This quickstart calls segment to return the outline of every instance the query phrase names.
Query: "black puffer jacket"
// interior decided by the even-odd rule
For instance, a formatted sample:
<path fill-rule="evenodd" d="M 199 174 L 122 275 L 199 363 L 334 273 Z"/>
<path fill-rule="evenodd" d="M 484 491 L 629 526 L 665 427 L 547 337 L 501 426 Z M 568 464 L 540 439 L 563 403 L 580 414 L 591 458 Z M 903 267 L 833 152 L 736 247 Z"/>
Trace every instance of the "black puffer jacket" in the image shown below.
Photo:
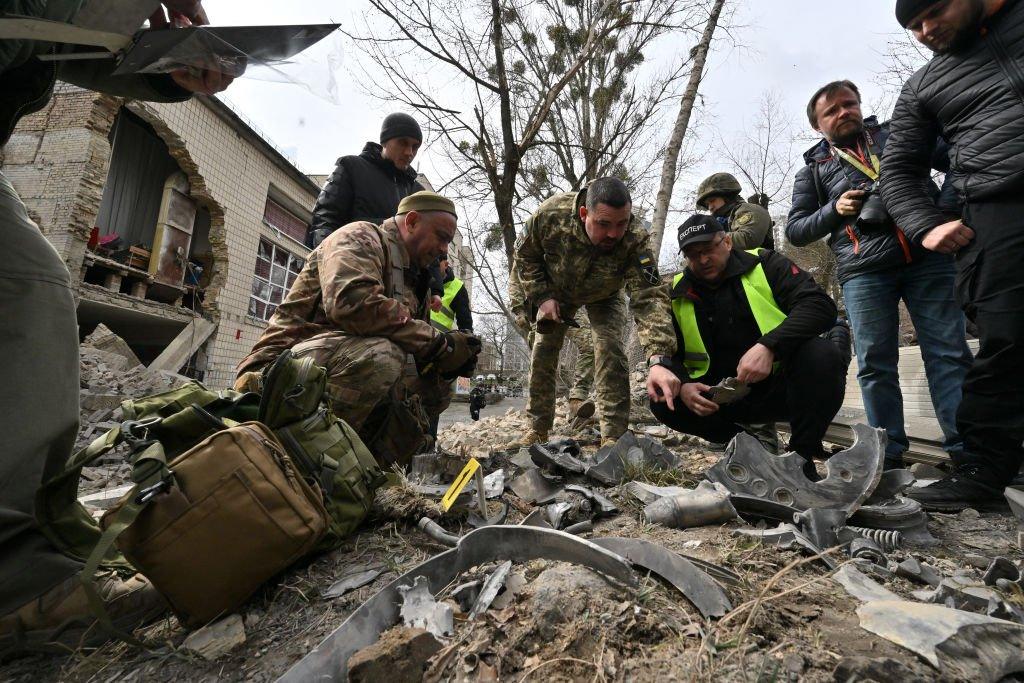
<path fill-rule="evenodd" d="M 1024 190 L 1024 1 L 1008 0 L 1002 9 L 987 20 L 987 30 L 971 44 L 957 53 L 936 56 L 906 82 L 894 111 L 890 144 L 886 149 L 882 167 L 883 196 L 888 209 L 912 240 L 921 241 L 925 233 L 948 219 L 930 203 L 921 185 L 935 137 L 939 133 L 951 144 L 950 163 L 954 187 L 963 203 Z"/>
<path fill-rule="evenodd" d="M 797 173 L 793 189 L 792 206 L 787 220 L 786 237 L 795 246 L 805 246 L 825 236 L 837 258 L 839 283 L 843 283 L 855 276 L 911 262 L 923 255 L 923 248 L 913 244 L 893 222 L 873 229 L 862 230 L 856 226 L 856 216 L 844 217 L 835 210 L 835 202 L 845 192 L 871 182 L 869 177 L 835 154 L 830 144 L 824 138 L 803 154 L 806 166 Z M 881 157 L 889 136 L 889 123 L 878 124 L 876 117 L 867 117 L 864 122 L 868 143 L 875 154 Z M 933 207 L 939 201 L 945 206 L 955 201 L 950 189 L 939 199 L 939 189 L 928 179 L 928 200 Z M 945 146 L 944 142 L 928 165 L 938 170 L 946 170 Z M 815 174 L 820 185 L 815 187 Z"/>
<path fill-rule="evenodd" d="M 368 141 L 360 155 L 339 157 L 335 168 L 320 194 L 314 209 L 306 244 L 314 247 L 336 229 L 351 222 L 368 221 L 378 224 L 393 216 L 402 198 L 423 189 L 416 181 L 416 171 L 411 168 L 401 171 L 389 160 L 383 158 L 381 145 Z"/>

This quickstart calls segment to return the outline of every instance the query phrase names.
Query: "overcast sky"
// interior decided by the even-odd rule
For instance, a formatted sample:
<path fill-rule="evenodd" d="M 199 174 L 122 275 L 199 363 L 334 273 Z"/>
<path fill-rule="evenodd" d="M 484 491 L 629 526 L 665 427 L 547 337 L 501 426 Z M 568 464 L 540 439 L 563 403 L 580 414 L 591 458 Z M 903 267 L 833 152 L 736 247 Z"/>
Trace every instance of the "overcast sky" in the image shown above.
<path fill-rule="evenodd" d="M 860 84 L 865 103 L 881 101 L 884 92 L 874 79 L 885 67 L 886 44 L 900 31 L 893 16 L 893 0 L 863 0 L 855 4 L 846 0 L 731 0 L 738 8 L 735 23 L 742 25 L 734 34 L 741 47 L 733 47 L 725 40 L 719 40 L 701 89 L 704 98 L 700 142 L 703 162 L 690 170 L 678 181 L 684 194 L 710 172 L 732 169 L 719 150 L 718 138 L 730 140 L 753 120 L 762 91 L 777 91 L 797 130 L 810 133 L 803 111 L 808 97 L 821 84 L 839 78 L 848 78 Z M 337 103 L 315 96 L 297 85 L 242 78 L 227 91 L 226 98 L 307 173 L 329 173 L 339 155 L 359 153 L 365 141 L 378 139 L 380 120 L 391 110 L 383 103 L 365 94 L 356 79 L 355 56 L 340 37 L 327 39 L 304 56 L 308 66 L 301 69 L 302 77 L 314 89 L 326 91 L 332 72 L 339 95 Z M 368 11 L 365 0 L 305 0 L 285 3 L 278 0 L 204 0 L 212 23 L 221 25 L 336 22 L 351 27 L 361 25 L 361 15 Z M 416 166 L 433 178 L 446 175 L 441 156 L 427 148 L 418 157 Z M 690 210 L 680 205 L 674 211 Z"/>

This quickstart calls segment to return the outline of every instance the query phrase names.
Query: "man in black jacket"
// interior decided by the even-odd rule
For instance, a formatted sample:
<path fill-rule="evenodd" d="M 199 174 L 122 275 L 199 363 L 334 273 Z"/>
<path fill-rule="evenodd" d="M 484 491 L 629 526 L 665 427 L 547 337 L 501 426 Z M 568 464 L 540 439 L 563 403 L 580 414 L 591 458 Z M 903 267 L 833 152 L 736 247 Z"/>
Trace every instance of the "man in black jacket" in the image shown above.
<path fill-rule="evenodd" d="M 667 365 L 684 381 L 679 394 L 683 405 L 666 396 L 650 406 L 656 418 L 670 428 L 715 442 L 727 442 L 742 430 L 738 423 L 788 421 L 793 426 L 790 447 L 807 460 L 826 457 L 820 441 L 844 399 L 846 367 L 839 346 L 818 336 L 832 328 L 838 312 L 833 301 L 809 276 L 780 254 L 764 249 L 749 251 L 733 250 L 731 235 L 710 215 L 694 215 L 680 227 L 680 245 L 689 265 L 675 279 L 671 288 L 672 310 L 678 350 Z M 734 402 L 720 404 L 707 395 L 715 384 L 726 378 L 735 378 L 750 387 L 749 395 Z"/>
<path fill-rule="evenodd" d="M 964 442 L 963 452 L 954 459 L 954 473 L 930 486 L 908 492 L 928 509 L 949 511 L 1001 502 L 1001 491 L 1019 470 L 1024 454 L 1024 275 L 1024 102 L 1024 3 L 1017 0 L 898 0 L 896 18 L 936 55 L 905 83 L 893 115 L 890 139 L 883 159 L 882 190 L 887 208 L 911 241 L 933 252 L 956 255 L 956 297 L 978 329 L 979 352 L 967 376 L 957 420 Z M 923 183 L 936 137 L 940 132 L 950 144 L 950 175 L 963 206 L 962 219 L 952 220 L 930 202 Z"/>
<path fill-rule="evenodd" d="M 338 227 L 357 221 L 368 221 L 378 225 L 393 215 L 399 203 L 404 197 L 424 189 L 416 180 L 417 174 L 411 165 L 422 143 L 423 136 L 418 123 L 408 114 L 394 113 L 385 117 L 380 134 L 380 144 L 368 141 L 360 154 L 341 157 L 319 196 L 315 206 L 307 237 L 307 245 L 314 248 Z"/>
<path fill-rule="evenodd" d="M 853 333 L 858 362 L 858 377 L 869 425 L 887 430 L 886 469 L 903 467 L 902 454 L 908 447 L 898 372 L 899 349 L 899 301 L 904 300 L 915 325 L 933 406 L 944 435 L 944 448 L 955 458 L 962 450 L 962 440 L 956 428 L 956 414 L 960 401 L 962 384 L 972 359 L 966 340 L 964 316 L 952 300 L 954 273 L 952 258 L 915 246 L 885 212 L 877 192 L 869 192 L 879 175 L 880 158 L 889 138 L 889 125 L 861 115 L 859 90 L 851 81 L 834 81 L 817 90 L 810 100 L 806 111 L 811 126 L 824 137 L 804 154 L 806 165 L 797 173 L 786 231 L 789 241 L 800 247 L 826 237 L 838 261 L 838 276 Z M 951 214 L 957 212 L 950 190 L 940 199 L 939 189 L 925 177 L 922 188 L 931 207 L 941 202 Z M 945 145 L 928 161 L 931 167 L 946 169 Z"/>

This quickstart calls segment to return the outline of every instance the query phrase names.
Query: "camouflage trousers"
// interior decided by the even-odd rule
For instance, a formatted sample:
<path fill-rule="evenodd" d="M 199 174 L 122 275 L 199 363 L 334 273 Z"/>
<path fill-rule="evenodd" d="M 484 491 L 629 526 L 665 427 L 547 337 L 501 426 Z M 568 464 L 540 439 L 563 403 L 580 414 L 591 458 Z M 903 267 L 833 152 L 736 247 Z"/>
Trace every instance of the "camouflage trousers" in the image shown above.
<path fill-rule="evenodd" d="M 430 434 L 430 424 L 451 402 L 451 382 L 442 381 L 435 373 L 420 377 L 402 349 L 386 338 L 353 336 L 340 333 L 322 334 L 298 344 L 291 350 L 296 357 L 310 356 L 318 364 L 326 368 L 328 373 L 327 392 L 331 398 L 335 414 L 347 423 L 366 441 L 370 440 L 368 419 L 377 407 L 389 401 L 405 401 L 417 404 L 425 414 L 416 420 L 423 435 Z"/>
<path fill-rule="evenodd" d="M 625 432 L 628 426 L 630 407 L 629 378 L 624 338 L 626 306 L 621 292 L 611 297 L 585 305 L 592 331 L 594 379 L 603 438 L 617 438 Z M 554 416 L 557 365 L 560 351 L 570 328 L 561 324 L 550 334 L 536 334 L 531 356 L 531 378 L 527 409 L 532 428 L 539 432 L 548 432 L 553 424 Z M 576 317 L 578 307 L 560 303 L 562 317 Z M 585 393 L 573 397 L 587 397 Z"/>
<path fill-rule="evenodd" d="M 578 350 L 578 356 L 574 370 L 573 381 L 569 394 L 569 398 L 575 400 L 586 400 L 592 395 L 594 383 L 594 347 L 593 334 L 589 318 L 585 310 L 581 310 L 574 316 L 580 327 L 567 327 L 566 335 Z M 536 338 L 535 325 L 530 327 L 527 339 L 528 346 L 532 350 Z"/>

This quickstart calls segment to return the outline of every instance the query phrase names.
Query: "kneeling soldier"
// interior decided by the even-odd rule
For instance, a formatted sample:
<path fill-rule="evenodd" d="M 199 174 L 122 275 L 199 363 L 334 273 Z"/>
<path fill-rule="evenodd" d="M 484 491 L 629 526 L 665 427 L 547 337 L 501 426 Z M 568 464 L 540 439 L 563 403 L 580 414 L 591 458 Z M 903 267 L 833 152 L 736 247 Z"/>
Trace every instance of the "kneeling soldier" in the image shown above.
<path fill-rule="evenodd" d="M 405 462 L 429 442 L 431 408 L 439 404 L 437 398 L 455 376 L 470 376 L 480 349 L 480 341 L 470 333 L 437 330 L 429 321 L 429 265 L 445 252 L 456 231 L 456 209 L 450 200 L 427 190 L 404 197 L 395 215 L 378 226 L 368 222 L 354 222 L 331 233 L 310 255 L 283 303 L 279 306 L 252 352 L 239 364 L 236 388 L 249 389 L 254 375 L 288 348 L 298 357 L 309 356 L 329 371 L 328 390 L 337 415 L 355 429 L 381 463 Z"/>
<path fill-rule="evenodd" d="M 689 264 L 675 279 L 670 293 L 678 350 L 671 363 L 683 381 L 679 395 L 683 404 L 671 411 L 665 398 L 651 407 L 658 420 L 671 428 L 715 442 L 726 442 L 741 431 L 740 423 L 789 421 L 793 429 L 790 448 L 808 460 L 826 457 L 820 440 L 843 402 L 846 376 L 845 358 L 838 345 L 818 336 L 833 327 L 837 311 L 834 303 L 812 278 L 783 256 L 769 250 L 733 251 L 731 235 L 710 215 L 694 215 L 680 227 L 679 242 Z M 712 386 L 727 378 L 735 378 L 750 387 L 749 395 L 734 402 L 720 404 L 713 399 Z"/>

